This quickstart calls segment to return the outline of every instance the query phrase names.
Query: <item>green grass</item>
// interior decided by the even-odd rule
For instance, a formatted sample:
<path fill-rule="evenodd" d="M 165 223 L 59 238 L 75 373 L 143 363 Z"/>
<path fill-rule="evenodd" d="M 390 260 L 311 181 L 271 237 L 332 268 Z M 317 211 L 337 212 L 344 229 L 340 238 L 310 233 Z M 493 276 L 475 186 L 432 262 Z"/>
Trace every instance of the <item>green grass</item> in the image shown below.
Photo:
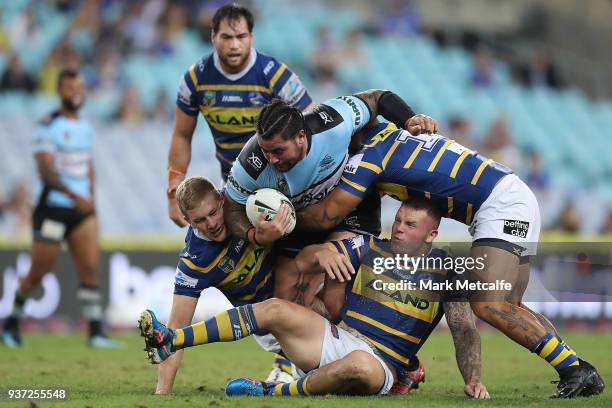
<path fill-rule="evenodd" d="M 419 354 L 426 366 L 427 380 L 420 389 L 405 397 L 336 397 L 282 398 L 229 398 L 224 395 L 224 384 L 231 378 L 242 376 L 261 378 L 269 372 L 272 356 L 259 349 L 252 339 L 231 343 L 202 346 L 187 351 L 174 388 L 174 395 L 161 397 L 152 395 L 156 380 L 156 369 L 145 360 L 140 338 L 135 333 L 118 336 L 128 346 L 121 350 L 92 350 L 86 347 L 83 335 L 25 335 L 26 347 L 15 351 L 0 346 L 0 388 L 17 387 L 34 387 L 38 388 L 65 387 L 70 391 L 69 401 L 47 403 L 38 401 L 32 406 L 29 402 L 9 403 L 0 400 L 0 408 L 12 406 L 25 407 L 125 407 L 144 408 L 180 406 L 215 407 L 237 407 L 244 406 L 260 408 L 285 407 L 299 408 L 314 407 L 393 407 L 451 407 L 472 406 L 505 407 L 509 406 L 566 407 L 575 406 L 612 407 L 612 395 L 608 390 L 596 398 L 561 401 L 547 399 L 555 387 L 548 382 L 556 377 L 554 370 L 542 361 L 496 333 L 484 333 L 482 346 L 484 363 L 483 380 L 492 395 L 491 401 L 475 401 L 467 399 L 462 392 L 462 382 L 454 361 L 454 352 L 449 334 L 435 332 Z M 565 337 L 579 354 L 596 365 L 607 384 L 612 383 L 612 359 L 609 352 L 612 341 L 612 334 L 587 334 L 571 333 Z"/>

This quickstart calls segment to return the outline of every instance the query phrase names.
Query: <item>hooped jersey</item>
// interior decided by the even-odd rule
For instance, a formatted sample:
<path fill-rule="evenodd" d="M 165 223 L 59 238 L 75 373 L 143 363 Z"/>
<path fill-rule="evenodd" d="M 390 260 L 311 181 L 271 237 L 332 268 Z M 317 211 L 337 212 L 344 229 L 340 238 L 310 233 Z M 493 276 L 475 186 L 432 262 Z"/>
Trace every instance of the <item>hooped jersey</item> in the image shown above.
<path fill-rule="evenodd" d="M 47 152 L 54 155 L 54 169 L 57 173 L 62 183 L 79 196 L 86 198 L 91 198 L 91 187 L 90 166 L 92 158 L 93 130 L 89 122 L 82 119 L 70 119 L 58 112 L 54 112 L 39 122 L 35 130 L 33 153 Z M 75 208 L 75 203 L 64 193 L 43 185 L 41 191 L 39 200 L 41 205 L 68 208 Z"/>
<path fill-rule="evenodd" d="M 305 109 L 312 101 L 299 77 L 284 64 L 271 57 L 252 49 L 250 64 L 240 74 L 225 74 L 220 67 L 217 53 L 210 54 L 191 66 L 181 79 L 177 99 L 177 105 L 186 115 L 197 116 L 200 111 L 209 125 L 216 147 L 216 157 L 220 162 L 224 179 L 226 178 L 232 164 L 245 144 L 254 133 L 257 118 L 263 106 L 275 98 L 279 98 L 301 110 Z"/>
<path fill-rule="evenodd" d="M 432 286 L 432 290 L 420 290 L 419 281 L 436 283 L 455 282 L 462 277 L 452 270 L 441 267 L 450 255 L 442 249 L 434 248 L 424 257 L 420 267 L 413 271 L 394 268 L 386 268 L 381 272 L 376 267 L 379 263 L 377 259 L 394 257 L 388 240 L 362 235 L 348 239 L 331 242 L 339 253 L 352 263 L 356 273 L 346 287 L 344 304 L 341 310 L 341 318 L 350 327 L 356 330 L 380 351 L 387 361 L 404 370 L 408 368 L 410 360 L 416 355 L 444 314 L 442 302 L 451 301 L 466 301 L 466 291 L 454 290 L 438 290 Z M 396 284 L 402 282 L 413 282 L 416 290 L 395 288 L 388 284 Z"/>
<path fill-rule="evenodd" d="M 256 246 L 247 242 L 243 239 L 231 237 L 222 242 L 211 241 L 190 226 L 185 239 L 185 247 L 181 253 L 175 276 L 175 294 L 199 298 L 201 291 L 209 287 L 216 287 L 236 306 L 258 302 L 271 297 L 273 288 L 273 275 L 274 257 L 269 248 Z"/>
<path fill-rule="evenodd" d="M 425 197 L 434 201 L 443 211 L 444 216 L 470 225 L 476 212 L 488 197 L 498 181 L 512 170 L 465 147 L 439 134 L 423 134 L 414 136 L 404 130 L 381 132 L 364 142 L 364 148 L 348 161 L 338 187 L 359 197 L 363 197 L 367 189 L 374 185 L 382 192 L 402 202 L 411 196 Z"/>
<path fill-rule="evenodd" d="M 361 100 L 353 96 L 345 96 L 327 101 L 305 115 L 305 129 L 308 140 L 308 151 L 305 157 L 287 172 L 281 172 L 268 162 L 258 144 L 255 135 L 251 138 L 234 163 L 228 179 L 227 192 L 231 199 L 244 205 L 249 195 L 260 188 L 272 188 L 280 191 L 291 199 L 296 211 L 322 200 L 337 183 L 341 175 L 348 156 L 347 151 L 353 134 L 362 128 L 370 119 L 369 107 Z"/>

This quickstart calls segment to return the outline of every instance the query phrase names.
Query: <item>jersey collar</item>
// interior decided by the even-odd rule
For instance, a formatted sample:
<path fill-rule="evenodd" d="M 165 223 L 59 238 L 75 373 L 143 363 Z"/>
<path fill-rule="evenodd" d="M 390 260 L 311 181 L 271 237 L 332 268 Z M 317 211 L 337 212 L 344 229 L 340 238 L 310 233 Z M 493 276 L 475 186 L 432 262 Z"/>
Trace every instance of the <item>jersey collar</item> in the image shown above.
<path fill-rule="evenodd" d="M 213 51 L 213 62 L 216 69 L 227 79 L 232 81 L 236 81 L 242 78 L 254 65 L 256 61 L 257 57 L 257 53 L 254 48 L 251 48 L 249 59 L 249 62 L 245 68 L 241 71 L 235 74 L 230 74 L 225 72 L 222 68 L 220 64 L 219 57 L 217 51 Z"/>

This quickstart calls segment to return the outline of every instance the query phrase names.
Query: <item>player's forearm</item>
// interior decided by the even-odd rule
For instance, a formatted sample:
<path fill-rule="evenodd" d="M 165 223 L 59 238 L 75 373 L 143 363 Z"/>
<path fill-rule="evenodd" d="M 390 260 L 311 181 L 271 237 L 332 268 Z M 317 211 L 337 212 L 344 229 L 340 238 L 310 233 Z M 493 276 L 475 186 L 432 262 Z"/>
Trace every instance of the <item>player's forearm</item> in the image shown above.
<path fill-rule="evenodd" d="M 309 206 L 297 213 L 297 225 L 298 229 L 312 231 L 328 230 L 334 227 L 340 223 L 344 217 L 343 215 L 335 214 L 334 210 L 320 203 L 315 205 Z"/>
<path fill-rule="evenodd" d="M 180 366 L 184 350 L 177 350 L 172 356 L 160 364 L 158 372 L 158 380 L 155 393 L 161 395 L 171 394 L 176 375 Z"/>
<path fill-rule="evenodd" d="M 224 201 L 224 221 L 231 235 L 236 237 L 245 238 L 250 241 L 247 237 L 247 232 L 252 226 L 246 215 L 245 206 L 237 203 L 226 194 Z"/>
<path fill-rule="evenodd" d="M 168 158 L 168 168 L 184 173 L 186 173 L 191 157 L 191 137 L 175 130 L 172 135 Z"/>
<path fill-rule="evenodd" d="M 457 365 L 463 377 L 465 384 L 480 382 L 481 374 L 481 343 L 479 334 L 476 328 L 473 315 L 470 307 L 467 302 L 446 302 L 444 306 L 447 322 L 452 335 L 455 347 Z"/>
<path fill-rule="evenodd" d="M 318 259 L 316 255 L 317 251 L 325 250 L 323 245 L 309 245 L 301 250 L 295 258 L 296 268 L 301 273 L 310 274 L 323 273 L 324 271 L 321 267 Z"/>
<path fill-rule="evenodd" d="M 58 173 L 54 170 L 49 168 L 43 168 L 39 170 L 41 178 L 44 184 L 51 189 L 63 192 L 71 198 L 74 199 L 78 195 L 71 190 L 62 182 L 60 177 Z"/>

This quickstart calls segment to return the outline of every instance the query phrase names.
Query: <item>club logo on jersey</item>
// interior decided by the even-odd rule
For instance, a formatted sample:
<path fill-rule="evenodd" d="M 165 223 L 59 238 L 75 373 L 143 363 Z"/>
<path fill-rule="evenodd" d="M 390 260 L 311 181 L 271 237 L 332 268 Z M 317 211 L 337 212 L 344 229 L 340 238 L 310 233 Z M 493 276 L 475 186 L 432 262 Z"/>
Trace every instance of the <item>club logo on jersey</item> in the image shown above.
<path fill-rule="evenodd" d="M 248 158 L 247 160 L 249 164 L 250 164 L 258 170 L 260 170 L 263 164 L 262 160 L 253 152 Z"/>
<path fill-rule="evenodd" d="M 251 105 L 256 106 L 261 106 L 265 104 L 265 100 L 263 95 L 259 92 L 249 92 L 247 97 L 251 104 Z"/>
<path fill-rule="evenodd" d="M 209 107 L 213 106 L 215 105 L 216 97 L 216 93 L 213 91 L 207 91 L 203 93 L 202 105 Z"/>
<path fill-rule="evenodd" d="M 318 172 L 320 173 L 328 169 L 335 164 L 333 157 L 328 154 L 321 160 L 319 164 L 320 168 Z"/>
<path fill-rule="evenodd" d="M 351 157 L 346 164 L 343 171 L 350 174 L 355 174 L 363 157 L 363 153 L 361 153 Z"/>
<path fill-rule="evenodd" d="M 228 256 L 224 256 L 219 263 L 219 268 L 225 272 L 229 274 L 229 273 L 233 272 L 233 271 L 235 267 L 235 262 Z"/>
<path fill-rule="evenodd" d="M 180 286 L 192 288 L 196 288 L 198 281 L 198 279 L 194 278 L 188 276 L 179 269 L 177 267 L 175 277 L 175 285 Z"/>
<path fill-rule="evenodd" d="M 517 220 L 503 220 L 504 224 L 503 228 L 503 232 L 506 234 L 521 238 L 526 238 L 529 228 L 529 222 Z"/>
<path fill-rule="evenodd" d="M 69 132 L 65 132 L 64 135 L 64 142 L 68 143 L 70 141 L 71 137 L 71 136 Z"/>
<path fill-rule="evenodd" d="M 333 119 L 327 112 L 323 111 L 319 111 L 318 113 L 321 119 L 323 120 L 324 124 L 325 125 L 333 122 Z"/>

